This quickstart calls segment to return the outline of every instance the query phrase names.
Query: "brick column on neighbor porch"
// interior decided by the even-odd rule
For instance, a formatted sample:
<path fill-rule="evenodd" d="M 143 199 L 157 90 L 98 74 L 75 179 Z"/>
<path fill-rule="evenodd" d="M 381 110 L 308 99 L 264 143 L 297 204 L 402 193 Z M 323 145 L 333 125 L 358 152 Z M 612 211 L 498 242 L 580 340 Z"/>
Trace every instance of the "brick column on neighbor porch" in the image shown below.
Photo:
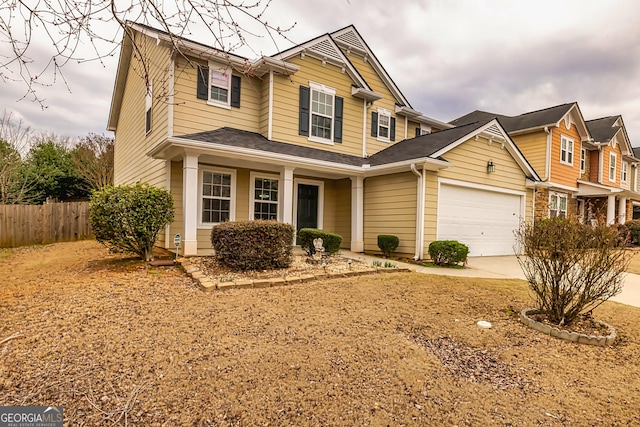
<path fill-rule="evenodd" d="M 363 192 L 363 177 L 359 176 L 350 177 L 352 186 L 351 187 L 351 241 L 350 250 L 354 252 L 364 252 L 364 240 L 363 233 L 364 229 L 363 224 L 363 205 L 364 201 Z"/>
<path fill-rule="evenodd" d="M 183 159 L 183 222 L 184 234 L 182 237 L 182 246 L 181 251 L 183 256 L 197 255 L 197 235 L 198 213 L 198 155 L 194 153 L 185 152 Z"/>

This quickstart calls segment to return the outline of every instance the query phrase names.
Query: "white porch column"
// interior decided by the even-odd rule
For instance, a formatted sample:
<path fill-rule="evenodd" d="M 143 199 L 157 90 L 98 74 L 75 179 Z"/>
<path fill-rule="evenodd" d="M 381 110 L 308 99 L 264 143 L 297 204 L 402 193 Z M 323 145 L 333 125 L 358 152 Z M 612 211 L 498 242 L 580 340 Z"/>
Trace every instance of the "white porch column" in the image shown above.
<path fill-rule="evenodd" d="M 618 207 L 618 223 L 623 224 L 626 222 L 626 204 L 627 198 L 625 197 L 621 197 L 619 198 Z"/>
<path fill-rule="evenodd" d="M 293 206 L 294 198 L 293 189 L 294 185 L 293 180 L 293 176 L 294 168 L 288 167 L 284 167 L 281 173 L 281 177 L 283 182 L 282 205 L 283 212 L 282 213 L 282 222 L 288 224 L 293 224 Z"/>
<path fill-rule="evenodd" d="M 607 206 L 606 225 L 610 225 L 615 223 L 615 199 L 616 199 L 615 195 L 609 195 L 608 198 L 607 202 Z"/>
<path fill-rule="evenodd" d="M 363 195 L 363 177 L 359 176 L 354 177 L 350 177 L 352 183 L 351 194 L 351 244 L 350 249 L 354 252 L 363 252 L 364 248 L 363 205 L 364 200 Z"/>
<path fill-rule="evenodd" d="M 184 256 L 197 255 L 197 235 L 198 213 L 198 155 L 193 153 L 186 152 L 183 158 L 183 224 L 184 234 L 182 237 L 182 246 L 181 251 Z"/>

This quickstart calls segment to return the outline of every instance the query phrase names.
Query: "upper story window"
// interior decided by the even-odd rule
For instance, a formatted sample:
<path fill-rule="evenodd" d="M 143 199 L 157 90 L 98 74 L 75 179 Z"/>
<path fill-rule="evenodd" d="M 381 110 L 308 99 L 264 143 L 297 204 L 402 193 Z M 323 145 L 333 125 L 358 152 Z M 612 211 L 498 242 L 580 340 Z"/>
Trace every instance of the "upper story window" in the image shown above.
<path fill-rule="evenodd" d="M 388 142 L 391 141 L 395 141 L 395 133 L 396 119 L 391 116 L 391 112 L 389 110 L 378 108 L 377 111 L 372 112 L 371 136 L 376 137 L 380 141 Z"/>
<path fill-rule="evenodd" d="M 617 167 L 616 163 L 617 161 L 617 157 L 616 153 L 610 153 L 609 166 L 609 181 L 612 182 L 616 182 L 616 175 Z"/>
<path fill-rule="evenodd" d="M 278 220 L 279 188 L 279 180 L 277 176 L 265 175 L 258 175 L 252 173 L 251 192 L 253 199 L 250 208 L 250 218 L 256 219 L 273 220 Z"/>
<path fill-rule="evenodd" d="M 241 77 L 231 74 L 231 69 L 214 63 L 210 62 L 208 67 L 198 66 L 197 71 L 197 98 L 206 100 L 208 104 L 228 109 L 232 107 L 240 107 L 241 81 Z"/>
<path fill-rule="evenodd" d="M 200 202 L 201 206 L 201 215 L 200 220 L 201 224 L 214 224 L 227 221 L 233 221 L 235 218 L 235 171 L 225 170 L 201 169 L 200 178 L 201 198 Z"/>
<path fill-rule="evenodd" d="M 574 140 L 563 135 L 561 136 L 560 157 L 560 163 L 568 165 L 573 166 L 574 141 Z"/>
<path fill-rule="evenodd" d="M 567 195 L 565 194 L 551 192 L 549 198 L 549 217 L 552 218 L 559 217 L 563 218 L 566 217 L 567 207 Z"/>
<path fill-rule="evenodd" d="M 627 183 L 628 181 L 628 162 L 624 161 L 623 163 L 622 161 L 621 178 L 621 182 Z"/>
<path fill-rule="evenodd" d="M 152 83 L 150 82 L 146 92 L 145 103 L 145 134 L 147 134 L 151 131 L 152 125 L 152 106 L 153 96 L 152 87 Z"/>
<path fill-rule="evenodd" d="M 580 169 L 581 173 L 584 173 L 586 170 L 586 149 L 582 148 L 581 150 L 580 161 Z"/>
<path fill-rule="evenodd" d="M 343 102 L 343 98 L 336 95 L 336 90 L 321 84 L 310 82 L 310 87 L 300 86 L 299 101 L 299 135 L 308 136 L 311 141 L 329 144 L 338 143 L 342 143 Z"/>
<path fill-rule="evenodd" d="M 431 127 L 421 124 L 420 127 L 416 127 L 415 130 L 415 137 L 418 137 L 423 135 L 430 134 L 432 129 L 431 128 Z"/>

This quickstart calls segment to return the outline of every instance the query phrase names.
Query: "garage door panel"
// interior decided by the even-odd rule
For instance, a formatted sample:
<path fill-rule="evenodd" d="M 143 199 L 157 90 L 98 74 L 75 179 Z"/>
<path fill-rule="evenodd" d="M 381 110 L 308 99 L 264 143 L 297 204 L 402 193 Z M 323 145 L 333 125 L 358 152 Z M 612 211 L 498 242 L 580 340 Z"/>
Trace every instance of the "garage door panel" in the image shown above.
<path fill-rule="evenodd" d="M 520 220 L 521 196 L 519 195 L 452 185 L 442 184 L 440 188 L 438 218 L 438 240 L 457 240 L 469 246 L 470 250 L 470 256 L 509 255 L 514 253 L 515 236 L 513 232 L 518 228 Z"/>

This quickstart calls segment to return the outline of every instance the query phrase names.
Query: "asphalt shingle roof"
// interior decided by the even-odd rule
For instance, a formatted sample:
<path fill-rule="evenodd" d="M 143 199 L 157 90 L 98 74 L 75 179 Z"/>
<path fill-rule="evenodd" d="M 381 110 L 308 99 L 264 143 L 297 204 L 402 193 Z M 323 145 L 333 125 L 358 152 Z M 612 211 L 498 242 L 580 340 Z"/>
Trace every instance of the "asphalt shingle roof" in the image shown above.
<path fill-rule="evenodd" d="M 590 134 L 595 141 L 602 143 L 610 141 L 621 128 L 620 126 L 612 126 L 620 116 L 610 116 L 607 117 L 591 120 L 585 122 L 586 125 Z"/>
<path fill-rule="evenodd" d="M 498 118 L 500 122 L 507 132 L 510 132 L 556 124 L 576 103 L 567 103 L 560 105 L 522 114 L 517 116 L 508 116 L 477 110 L 453 120 L 449 123 L 456 126 L 467 124 L 492 118 Z"/>

